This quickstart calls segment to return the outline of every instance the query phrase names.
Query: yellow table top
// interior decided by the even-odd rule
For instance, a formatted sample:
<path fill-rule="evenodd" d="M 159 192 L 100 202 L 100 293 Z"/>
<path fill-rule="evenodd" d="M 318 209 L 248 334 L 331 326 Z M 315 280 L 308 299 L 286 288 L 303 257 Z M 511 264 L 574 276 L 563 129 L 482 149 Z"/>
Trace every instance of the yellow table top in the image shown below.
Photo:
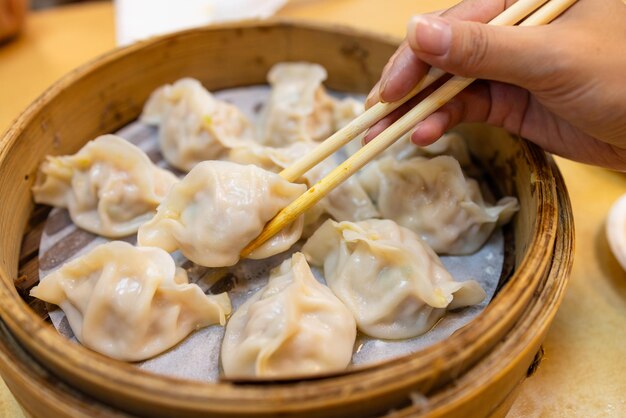
<path fill-rule="evenodd" d="M 626 274 L 609 252 L 604 231 L 604 220 L 611 204 L 626 191 L 626 175 L 559 159 L 558 163 L 564 175 L 573 205 L 576 230 L 576 254 L 569 288 L 544 345 L 546 355 L 537 373 L 523 383 L 520 394 L 508 417 L 617 417 L 626 416 Z M 113 7 L 108 1 L 52 9 L 34 13 L 28 17 L 26 31 L 19 39 L 0 47 L 0 131 L 6 130 L 13 119 L 48 86 L 71 69 L 115 47 L 114 36 Z M 449 7 L 458 0 L 395 0 L 391 3 L 374 0 L 292 0 L 278 16 L 311 19 L 355 26 L 399 36 L 404 35 L 406 21 L 412 14 Z M 0 380 L 0 416 L 21 418 L 23 414 L 4 384 Z"/>

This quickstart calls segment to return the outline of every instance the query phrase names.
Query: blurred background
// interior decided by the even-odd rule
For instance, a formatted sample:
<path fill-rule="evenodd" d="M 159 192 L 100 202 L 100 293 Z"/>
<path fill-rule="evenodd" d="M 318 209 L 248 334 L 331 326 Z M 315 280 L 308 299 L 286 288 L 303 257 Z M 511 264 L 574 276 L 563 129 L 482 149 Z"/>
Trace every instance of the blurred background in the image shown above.
<path fill-rule="evenodd" d="M 41 9 L 72 3 L 76 3 L 83 2 L 89 0 L 31 0 L 30 5 L 31 9 L 38 10 L 36 9 Z"/>
<path fill-rule="evenodd" d="M 236 20 L 277 16 L 283 18 L 314 20 L 386 33 L 399 38 L 404 36 L 407 20 L 414 14 L 450 7 L 460 0 L 394 0 L 390 3 L 379 0 L 125 0 L 103 1 L 68 0 L 0 0 L 0 97 L 0 115 L 0 131 L 4 131 L 23 109 L 55 81 L 71 70 L 110 50 L 151 36 L 191 27 Z"/>

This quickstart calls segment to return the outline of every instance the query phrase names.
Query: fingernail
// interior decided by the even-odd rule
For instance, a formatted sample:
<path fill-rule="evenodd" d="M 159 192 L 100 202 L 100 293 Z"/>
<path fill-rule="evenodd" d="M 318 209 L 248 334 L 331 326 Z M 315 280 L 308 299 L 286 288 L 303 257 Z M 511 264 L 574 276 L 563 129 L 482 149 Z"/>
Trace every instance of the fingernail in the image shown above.
<path fill-rule="evenodd" d="M 452 31 L 449 23 L 444 19 L 436 16 L 428 15 L 418 15 L 411 18 L 407 27 L 407 38 L 412 48 L 433 55 L 444 55 L 449 51 L 452 41 Z"/>
<path fill-rule="evenodd" d="M 371 90 L 367 97 L 366 98 L 364 104 L 364 106 L 366 109 L 370 107 L 369 106 L 370 103 L 373 99 L 374 94 L 374 90 Z M 377 87 L 376 85 L 375 87 Z"/>
<path fill-rule="evenodd" d="M 365 103 L 365 107 L 368 108 L 375 103 L 372 102 L 375 102 L 374 97 L 378 94 L 379 90 L 380 81 L 375 84 L 375 85 L 371 90 L 370 92 L 366 98 Z"/>
<path fill-rule="evenodd" d="M 384 75 L 382 80 L 381 78 L 381 84 L 379 88 L 379 93 L 380 101 L 383 102 L 384 102 L 383 98 L 384 92 L 388 83 L 389 79 L 389 78 L 385 76 Z"/>
<path fill-rule="evenodd" d="M 379 82 L 378 93 L 379 96 L 381 101 L 383 100 L 382 98 L 385 90 L 390 79 L 395 75 L 394 71 L 396 67 L 392 65 L 386 72 L 384 72 Z"/>
<path fill-rule="evenodd" d="M 419 146 L 423 146 L 423 142 L 422 133 L 423 129 L 421 123 L 418 123 L 411 132 L 410 135 L 410 141 L 415 145 Z"/>
<path fill-rule="evenodd" d="M 366 141 L 366 139 L 369 133 L 369 129 L 364 132 L 360 141 L 361 145 L 361 147 L 365 146 L 369 141 Z"/>
<path fill-rule="evenodd" d="M 419 135 L 420 125 L 419 123 L 410 133 L 410 137 L 409 135 L 410 140 L 413 144 L 417 145 L 417 143 L 414 138 Z"/>

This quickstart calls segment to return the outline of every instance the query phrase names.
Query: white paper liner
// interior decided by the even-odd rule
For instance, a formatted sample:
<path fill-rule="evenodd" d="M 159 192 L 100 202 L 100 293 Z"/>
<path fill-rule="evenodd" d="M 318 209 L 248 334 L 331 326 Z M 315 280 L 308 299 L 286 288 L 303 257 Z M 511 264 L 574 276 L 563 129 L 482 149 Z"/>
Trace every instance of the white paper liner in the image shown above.
<path fill-rule="evenodd" d="M 447 313 L 429 332 L 415 338 L 394 341 L 375 339 L 359 334 L 355 346 L 351 367 L 373 363 L 415 352 L 446 338 L 477 316 L 493 297 L 501 274 L 504 260 L 504 241 L 502 231 L 498 229 L 480 251 L 468 256 L 441 256 L 443 263 L 457 281 L 477 280 L 486 292 L 487 298 L 479 305 Z M 219 356 L 224 330 L 222 326 L 211 326 L 195 332 L 167 352 L 146 361 L 136 363 L 137 367 L 158 374 L 200 381 L 218 381 L 220 374 Z M 187 269 L 191 282 L 195 282 L 207 293 L 229 292 L 234 311 L 250 296 L 266 284 L 269 270 L 287 258 L 294 249 L 266 260 L 245 260 L 227 270 L 226 277 L 215 283 L 210 273 L 216 270 L 194 265 L 188 261 L 178 252 L 173 254 L 177 264 Z M 88 252 L 96 246 L 109 241 L 78 228 L 72 223 L 66 210 L 54 208 L 49 215 L 41 238 L 39 255 L 40 277 L 45 277 L 66 262 Z M 269 93 L 268 86 L 253 86 L 226 90 L 215 93 L 217 98 L 228 101 L 241 109 L 253 122 L 257 121 L 259 112 Z M 158 147 L 157 129 L 135 122 L 121 129 L 118 134 L 141 148 L 160 166 L 175 171 L 163 159 Z M 57 308 L 49 312 L 52 323 L 61 334 L 77 342 L 63 311 Z M 320 282 L 325 283 L 319 270 L 313 267 L 314 274 Z M 123 239 L 135 244 L 136 235 Z M 301 243 L 293 247 L 299 248 Z"/>

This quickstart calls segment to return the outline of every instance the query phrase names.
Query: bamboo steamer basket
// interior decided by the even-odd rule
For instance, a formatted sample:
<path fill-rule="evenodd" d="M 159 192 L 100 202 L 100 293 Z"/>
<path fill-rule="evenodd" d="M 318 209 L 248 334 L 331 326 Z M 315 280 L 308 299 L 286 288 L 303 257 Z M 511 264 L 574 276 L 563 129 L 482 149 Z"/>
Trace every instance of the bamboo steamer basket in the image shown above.
<path fill-rule="evenodd" d="M 554 258 L 546 278 L 541 284 L 541 297 L 533 301 L 515 326 L 497 347 L 462 377 L 426 397 L 414 393 L 408 407 L 396 407 L 386 415 L 390 418 L 399 418 L 419 415 L 460 417 L 467 416 L 504 417 L 514 399 L 521 382 L 535 371 L 541 360 L 542 351 L 540 345 L 564 293 L 563 278 L 569 274 L 572 259 L 573 231 L 570 205 L 566 193 L 559 194 L 559 231 L 556 237 Z M 78 417 L 99 417 L 130 418 L 129 414 L 111 408 L 69 387 L 37 363 L 14 339 L 4 324 L 0 324 L 0 362 L 3 366 L 2 374 L 7 384 L 28 413 L 33 416 Z M 553 164 L 558 188 L 564 188 L 560 174 Z"/>
<path fill-rule="evenodd" d="M 553 316 L 564 292 L 561 278 L 567 275 L 571 266 L 573 232 L 569 201 L 564 193 L 559 198 L 559 210 L 560 224 L 555 245 L 555 255 L 546 280 L 542 283 L 541 298 L 532 302 L 517 324 L 506 336 L 502 343 L 484 358 L 472 369 L 452 384 L 424 398 L 413 395 L 420 402 L 390 413 L 388 417 L 399 418 L 426 413 L 430 416 L 478 416 L 503 417 L 510 407 L 520 383 L 536 369 L 541 357 L 535 354 Z M 131 417 L 125 413 L 110 408 L 60 382 L 25 352 L 10 334 L 4 325 L 0 325 L 0 359 L 4 379 L 26 410 L 33 416 L 78 417 Z M 559 187 L 564 187 L 558 170 L 555 174 Z"/>
<path fill-rule="evenodd" d="M 497 362 L 507 354 L 497 349 L 505 340 L 521 351 L 514 368 L 498 363 L 510 381 L 520 381 L 519 371 L 527 368 L 557 308 L 571 264 L 572 239 L 571 209 L 557 171 L 542 151 L 520 139 L 486 126 L 466 126 L 464 130 L 472 155 L 485 170 L 497 193 L 518 196 L 521 207 L 511 226 L 505 229 L 507 255 L 499 293 L 478 318 L 444 341 L 405 357 L 363 367 L 338 376 L 296 382 L 239 385 L 225 382 L 209 384 L 154 375 L 127 364 L 107 358 L 66 340 L 46 321 L 44 305 L 26 295 L 38 279 L 37 249 L 47 209 L 33 206 L 30 190 L 38 165 L 47 154 L 74 154 L 87 140 L 118 129 L 137 118 L 148 95 L 157 87 L 185 76 L 196 77 L 210 90 L 264 83 L 267 71 L 276 62 L 301 60 L 321 63 L 329 72 L 328 87 L 341 91 L 365 92 L 375 83 L 386 61 L 398 45 L 395 39 L 338 27 L 285 21 L 267 21 L 190 30 L 116 50 L 78 69 L 51 87 L 19 117 L 0 142 L 0 224 L 3 230 L 0 265 L 0 317 L 18 347 L 67 386 L 77 388 L 92 400 L 93 409 L 103 405 L 141 416 L 270 416 L 274 415 L 315 416 L 375 415 L 406 406 L 412 392 L 434 397 L 438 405 L 465 405 L 467 400 L 493 406 L 493 402 L 469 380 L 467 391 L 476 395 L 452 402 L 457 394 L 446 389 L 482 367 L 481 359 Z M 5 346 L 0 369 L 19 400 L 29 399 L 28 379 L 15 378 L 20 371 L 9 359 Z M 517 339 L 508 336 L 518 331 L 523 319 L 535 304 L 549 311 L 531 321 Z M 504 399 L 513 388 L 491 384 L 490 389 Z M 39 408 L 32 413 L 45 410 L 43 397 L 36 397 Z M 554 247 L 559 239 L 563 248 Z M 483 415 L 493 412 L 489 407 Z"/>

